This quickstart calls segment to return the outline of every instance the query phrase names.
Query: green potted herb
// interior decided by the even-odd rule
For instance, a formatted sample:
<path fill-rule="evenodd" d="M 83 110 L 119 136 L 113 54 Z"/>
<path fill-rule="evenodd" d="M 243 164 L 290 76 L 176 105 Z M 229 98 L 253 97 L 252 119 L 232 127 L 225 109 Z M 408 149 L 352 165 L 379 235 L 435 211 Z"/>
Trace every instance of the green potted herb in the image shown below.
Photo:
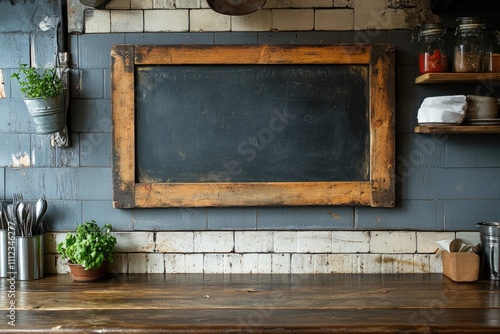
<path fill-rule="evenodd" d="M 20 90 L 24 96 L 24 101 L 33 120 L 37 133 L 45 134 L 58 132 L 64 129 L 65 125 L 65 114 L 66 114 L 64 97 L 65 87 L 57 74 L 56 68 L 41 68 L 27 67 L 27 64 L 21 64 L 18 72 L 12 74 L 12 78 L 18 80 L 20 86 Z"/>
<path fill-rule="evenodd" d="M 68 233 L 64 241 L 57 245 L 57 251 L 61 254 L 63 259 L 67 259 L 70 270 L 75 281 L 81 281 L 85 282 L 97 280 L 105 275 L 107 264 L 113 260 L 112 256 L 117 240 L 111 233 L 112 225 L 106 224 L 101 229 L 93 219 L 77 226 L 76 233 Z"/>

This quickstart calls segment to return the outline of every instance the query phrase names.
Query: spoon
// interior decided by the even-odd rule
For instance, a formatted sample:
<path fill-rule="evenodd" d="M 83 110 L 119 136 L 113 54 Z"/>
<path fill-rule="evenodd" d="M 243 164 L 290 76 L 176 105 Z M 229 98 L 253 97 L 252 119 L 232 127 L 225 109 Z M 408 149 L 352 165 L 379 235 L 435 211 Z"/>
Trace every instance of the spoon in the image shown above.
<path fill-rule="evenodd" d="M 35 225 L 37 230 L 37 234 L 39 234 L 43 233 L 43 219 L 47 209 L 47 203 L 45 199 L 43 198 L 39 198 L 41 199 L 38 199 L 35 205 Z"/>
<path fill-rule="evenodd" d="M 25 209 L 25 203 L 20 201 L 17 207 L 16 213 L 17 215 L 17 219 L 19 223 L 23 223 L 25 222 L 23 218 Z"/>
<path fill-rule="evenodd" d="M 47 207 L 47 201 L 41 198 L 39 199 L 38 199 L 35 205 L 35 210 L 36 216 L 35 214 L 36 220 L 37 222 L 43 219 L 44 214 L 45 215 Z"/>
<path fill-rule="evenodd" d="M 13 204 L 8 204 L 7 207 L 7 214 L 8 220 L 9 220 L 15 224 L 16 222 L 13 212 Z"/>
<path fill-rule="evenodd" d="M 208 5 L 215 11 L 221 14 L 230 15 L 245 15 L 253 13 L 262 8 L 265 4 L 267 0 L 207 0 Z"/>

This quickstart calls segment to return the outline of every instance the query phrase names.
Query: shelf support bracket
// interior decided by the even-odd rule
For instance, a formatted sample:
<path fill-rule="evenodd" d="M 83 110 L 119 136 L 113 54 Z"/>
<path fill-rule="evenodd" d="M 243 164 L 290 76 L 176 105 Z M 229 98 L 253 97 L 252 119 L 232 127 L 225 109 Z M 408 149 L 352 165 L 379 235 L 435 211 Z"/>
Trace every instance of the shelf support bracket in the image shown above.
<path fill-rule="evenodd" d="M 65 114 L 66 124 L 64 129 L 51 135 L 51 147 L 70 147 L 70 136 L 67 124 L 68 118 L 68 113 L 70 96 L 69 89 L 69 71 L 68 52 L 58 52 L 57 56 L 58 64 L 58 70 L 59 76 L 61 80 L 64 84 L 66 88 L 65 97 Z"/>

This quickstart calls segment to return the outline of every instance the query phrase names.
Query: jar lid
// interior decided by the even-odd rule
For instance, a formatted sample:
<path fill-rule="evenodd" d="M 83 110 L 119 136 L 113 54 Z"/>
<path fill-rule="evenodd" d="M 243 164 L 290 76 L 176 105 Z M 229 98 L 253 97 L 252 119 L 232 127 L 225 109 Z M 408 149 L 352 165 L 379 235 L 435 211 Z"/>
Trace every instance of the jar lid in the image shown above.
<path fill-rule="evenodd" d="M 440 35 L 444 35 L 446 33 L 446 29 L 444 28 L 444 24 L 440 23 L 426 23 L 428 24 L 423 24 L 418 26 L 419 30 L 419 37 L 426 36 Z"/>
<path fill-rule="evenodd" d="M 469 30 L 478 29 L 482 30 L 483 29 L 483 25 L 481 24 L 460 24 L 458 28 L 458 30 Z"/>
<path fill-rule="evenodd" d="M 484 29 L 485 25 L 483 21 L 480 17 L 458 17 L 457 20 L 459 23 L 457 30 L 467 30 L 480 29 Z"/>
<path fill-rule="evenodd" d="M 444 24 L 442 23 L 427 23 L 425 24 L 419 25 L 421 28 L 421 30 L 429 30 L 438 29 L 442 29 L 444 28 Z"/>
<path fill-rule="evenodd" d="M 460 25 L 465 24 L 477 24 L 482 25 L 483 23 L 482 19 L 479 17 L 458 17 L 457 20 L 458 21 Z"/>

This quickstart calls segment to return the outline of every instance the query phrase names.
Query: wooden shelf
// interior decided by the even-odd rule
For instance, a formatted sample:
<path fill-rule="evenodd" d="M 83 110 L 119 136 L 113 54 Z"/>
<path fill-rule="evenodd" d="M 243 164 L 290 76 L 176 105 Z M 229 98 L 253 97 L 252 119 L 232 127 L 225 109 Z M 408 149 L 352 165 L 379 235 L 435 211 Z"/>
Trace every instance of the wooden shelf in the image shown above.
<path fill-rule="evenodd" d="M 469 83 L 487 81 L 487 82 L 496 81 L 500 81 L 500 73 L 427 73 L 417 77 L 415 80 L 415 84 L 427 84 L 450 83 Z"/>
<path fill-rule="evenodd" d="M 465 125 L 451 126 L 435 125 L 430 126 L 415 126 L 415 133 L 434 134 L 467 134 L 496 133 L 500 133 L 500 126 L 496 125 L 494 126 L 490 125 L 486 126 L 469 126 Z"/>
<path fill-rule="evenodd" d="M 427 73 L 422 75 L 421 75 L 415 79 L 415 84 L 429 84 L 452 83 L 473 83 L 500 82 L 500 73 Z M 500 133 L 500 125 L 473 126 L 471 125 L 455 125 L 451 126 L 443 125 L 420 125 L 415 127 L 414 132 L 416 133 L 431 134 L 471 134 Z"/>

